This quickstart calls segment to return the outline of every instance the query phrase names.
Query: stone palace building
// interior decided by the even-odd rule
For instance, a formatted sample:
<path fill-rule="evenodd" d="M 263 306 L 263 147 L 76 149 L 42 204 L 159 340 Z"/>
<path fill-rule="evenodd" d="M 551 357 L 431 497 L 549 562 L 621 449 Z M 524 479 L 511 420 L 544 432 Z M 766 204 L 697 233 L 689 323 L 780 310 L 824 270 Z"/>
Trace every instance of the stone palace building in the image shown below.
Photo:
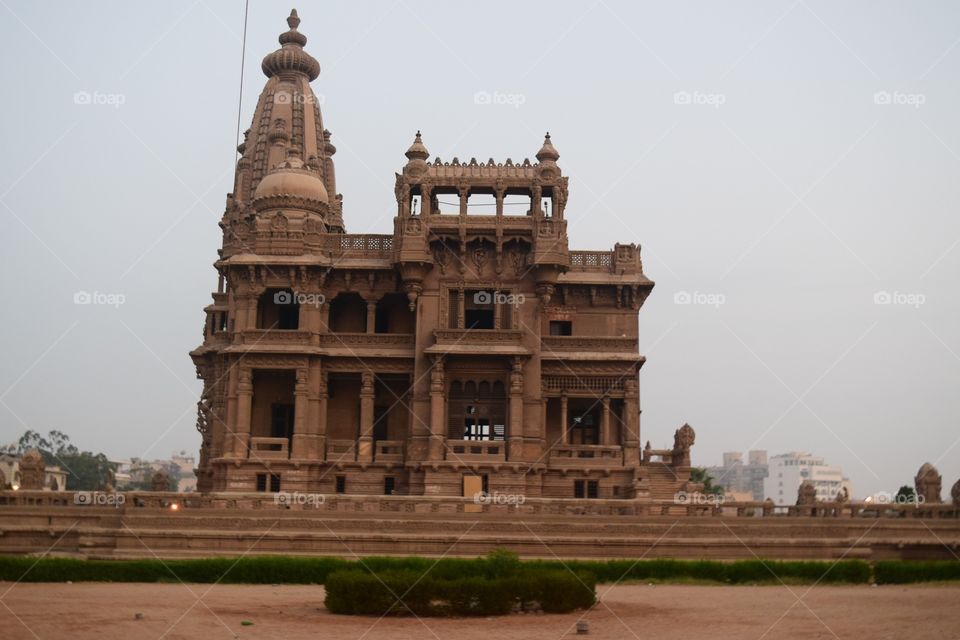
<path fill-rule="evenodd" d="M 204 383 L 197 426 L 203 438 L 197 472 L 199 491 L 274 492 L 472 496 L 478 490 L 552 498 L 668 499 L 687 484 L 694 432 L 686 425 L 677 431 L 673 449 L 641 447 L 638 375 L 645 358 L 638 352 L 638 312 L 655 284 L 644 275 L 638 245 L 622 243 L 603 251 L 569 250 L 567 231 L 568 182 L 548 133 L 533 161 L 433 159 L 418 131 L 395 182 L 397 212 L 389 235 L 347 234 L 343 198 L 337 191 L 333 144 L 310 84 L 320 73 L 319 63 L 307 53 L 295 10 L 276 50 L 261 61 L 267 79 L 239 153 L 234 184 L 222 219 L 223 241 L 216 264 L 220 283 L 206 312 L 203 344 L 190 354 Z"/>

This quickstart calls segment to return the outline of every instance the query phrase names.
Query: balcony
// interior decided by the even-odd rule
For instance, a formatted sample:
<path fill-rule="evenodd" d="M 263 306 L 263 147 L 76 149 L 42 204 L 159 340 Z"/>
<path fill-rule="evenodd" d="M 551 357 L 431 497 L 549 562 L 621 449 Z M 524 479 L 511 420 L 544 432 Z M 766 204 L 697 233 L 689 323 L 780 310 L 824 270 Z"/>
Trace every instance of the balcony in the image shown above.
<path fill-rule="evenodd" d="M 571 270 L 582 271 L 592 271 L 608 273 L 613 271 L 614 259 L 614 251 L 570 251 L 570 266 Z"/>
<path fill-rule="evenodd" d="M 266 329 L 248 329 L 242 332 L 242 340 L 244 345 L 254 345 L 258 344 L 271 345 L 309 345 L 310 339 L 312 334 L 308 331 L 294 330 Z"/>
<path fill-rule="evenodd" d="M 638 342 L 637 338 L 610 336 L 612 337 L 596 336 L 545 336 L 541 338 L 544 349 L 550 351 L 600 352 L 607 353 L 631 353 L 636 354 L 638 350 Z"/>
<path fill-rule="evenodd" d="M 523 345 L 523 332 L 519 330 L 495 329 L 438 329 L 434 331 L 436 343 L 424 351 L 429 354 L 521 355 L 526 355 L 530 353 Z"/>
<path fill-rule="evenodd" d="M 601 467 L 622 466 L 623 462 L 623 449 L 619 446 L 593 445 L 559 445 L 550 450 L 550 465 L 562 466 L 589 467 L 597 466 Z"/>
<path fill-rule="evenodd" d="M 380 440 L 375 443 L 375 451 L 374 456 L 376 462 L 403 462 L 404 456 L 404 452 L 403 441 L 397 440 Z"/>
<path fill-rule="evenodd" d="M 413 348 L 415 344 L 415 334 L 363 333 L 341 333 L 320 333 L 320 345 L 326 347 L 396 347 Z"/>
<path fill-rule="evenodd" d="M 353 440 L 327 440 L 326 453 L 326 460 L 334 463 L 339 462 L 352 462 L 356 460 L 357 443 Z"/>
<path fill-rule="evenodd" d="M 506 458 L 506 441 L 502 440 L 447 440 L 447 460 L 467 462 L 504 462 Z"/>
<path fill-rule="evenodd" d="M 250 441 L 250 447 L 249 458 L 266 460 L 289 459 L 289 442 L 287 438 L 279 437 L 252 437 Z"/>

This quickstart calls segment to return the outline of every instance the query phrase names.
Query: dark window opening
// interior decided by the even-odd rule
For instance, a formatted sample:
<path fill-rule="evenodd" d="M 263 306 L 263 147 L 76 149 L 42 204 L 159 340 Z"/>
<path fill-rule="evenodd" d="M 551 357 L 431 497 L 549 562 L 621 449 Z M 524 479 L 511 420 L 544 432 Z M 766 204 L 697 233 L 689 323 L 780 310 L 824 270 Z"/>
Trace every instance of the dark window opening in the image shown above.
<path fill-rule="evenodd" d="M 574 483 L 574 498 L 585 498 L 584 482 L 583 480 L 575 480 Z"/>
<path fill-rule="evenodd" d="M 551 336 L 572 336 L 572 321 L 555 321 L 553 320 L 549 322 L 549 331 Z"/>
<path fill-rule="evenodd" d="M 280 475 L 276 474 L 270 474 L 270 491 L 274 493 L 280 492 L 281 486 L 281 480 Z"/>
<path fill-rule="evenodd" d="M 267 488 L 267 474 L 256 474 L 256 492 L 266 492 Z"/>
<path fill-rule="evenodd" d="M 489 494 L 489 478 L 488 474 L 482 474 L 481 478 L 482 484 L 482 490 L 485 494 Z"/>
<path fill-rule="evenodd" d="M 346 493 L 346 477 L 342 475 L 335 476 L 335 493 L 342 494 Z"/>
<path fill-rule="evenodd" d="M 291 439 L 293 434 L 294 426 L 294 404 L 271 404 L 271 424 L 270 437 Z M 275 448 L 279 451 L 279 445 L 270 445 Z"/>
<path fill-rule="evenodd" d="M 374 416 L 373 437 L 374 441 L 388 440 L 388 419 L 389 407 L 375 407 L 374 412 Z"/>
<path fill-rule="evenodd" d="M 384 495 L 393 495 L 395 491 L 395 477 L 389 476 L 384 478 Z"/>
<path fill-rule="evenodd" d="M 295 293 L 289 289 L 268 289 L 259 297 L 257 312 L 257 328 L 264 329 L 294 330 L 298 329 L 300 308 Z"/>
<path fill-rule="evenodd" d="M 598 481 L 592 480 L 587 482 L 587 499 L 594 499 L 598 498 Z"/>

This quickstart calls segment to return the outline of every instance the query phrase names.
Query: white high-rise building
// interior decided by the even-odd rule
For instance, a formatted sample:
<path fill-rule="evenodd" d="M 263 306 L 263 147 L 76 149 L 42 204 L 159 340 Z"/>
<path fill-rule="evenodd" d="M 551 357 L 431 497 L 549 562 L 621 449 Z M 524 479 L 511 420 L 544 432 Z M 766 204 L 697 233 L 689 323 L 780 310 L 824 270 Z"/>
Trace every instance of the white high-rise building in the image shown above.
<path fill-rule="evenodd" d="M 818 500 L 825 501 L 833 500 L 842 489 L 846 488 L 848 495 L 852 497 L 852 489 L 849 479 L 844 477 L 841 467 L 834 465 L 827 465 L 823 459 L 808 453 L 792 452 L 769 457 L 769 475 L 764 480 L 764 492 L 765 498 L 773 500 L 776 505 L 791 505 L 796 504 L 799 487 L 804 480 L 811 480 L 816 487 Z"/>

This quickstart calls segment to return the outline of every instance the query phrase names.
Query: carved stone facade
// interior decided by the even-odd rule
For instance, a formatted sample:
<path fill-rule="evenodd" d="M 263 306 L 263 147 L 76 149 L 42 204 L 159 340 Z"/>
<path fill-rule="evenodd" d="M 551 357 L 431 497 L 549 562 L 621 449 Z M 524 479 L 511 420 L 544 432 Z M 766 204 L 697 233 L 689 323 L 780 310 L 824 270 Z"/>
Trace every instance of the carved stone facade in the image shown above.
<path fill-rule="evenodd" d="M 394 182 L 397 211 L 391 235 L 347 234 L 334 172 L 334 148 L 309 83 L 319 75 L 319 64 L 307 53 L 295 11 L 276 51 L 265 58 L 262 67 L 268 79 L 239 152 L 235 184 L 222 219 L 223 243 L 216 265 L 220 283 L 206 312 L 203 344 L 191 353 L 204 385 L 196 425 L 202 436 L 197 487 L 202 491 L 301 491 L 356 494 L 463 495 L 466 476 L 480 476 L 484 490 L 557 498 L 647 498 L 671 494 L 688 482 L 693 429 L 679 429 L 674 449 L 640 455 L 638 312 L 655 284 L 643 274 L 639 245 L 621 243 L 606 251 L 571 251 L 567 235 L 568 180 L 557 163 L 560 157 L 548 133 L 533 161 L 432 160 L 419 131 Z"/>

